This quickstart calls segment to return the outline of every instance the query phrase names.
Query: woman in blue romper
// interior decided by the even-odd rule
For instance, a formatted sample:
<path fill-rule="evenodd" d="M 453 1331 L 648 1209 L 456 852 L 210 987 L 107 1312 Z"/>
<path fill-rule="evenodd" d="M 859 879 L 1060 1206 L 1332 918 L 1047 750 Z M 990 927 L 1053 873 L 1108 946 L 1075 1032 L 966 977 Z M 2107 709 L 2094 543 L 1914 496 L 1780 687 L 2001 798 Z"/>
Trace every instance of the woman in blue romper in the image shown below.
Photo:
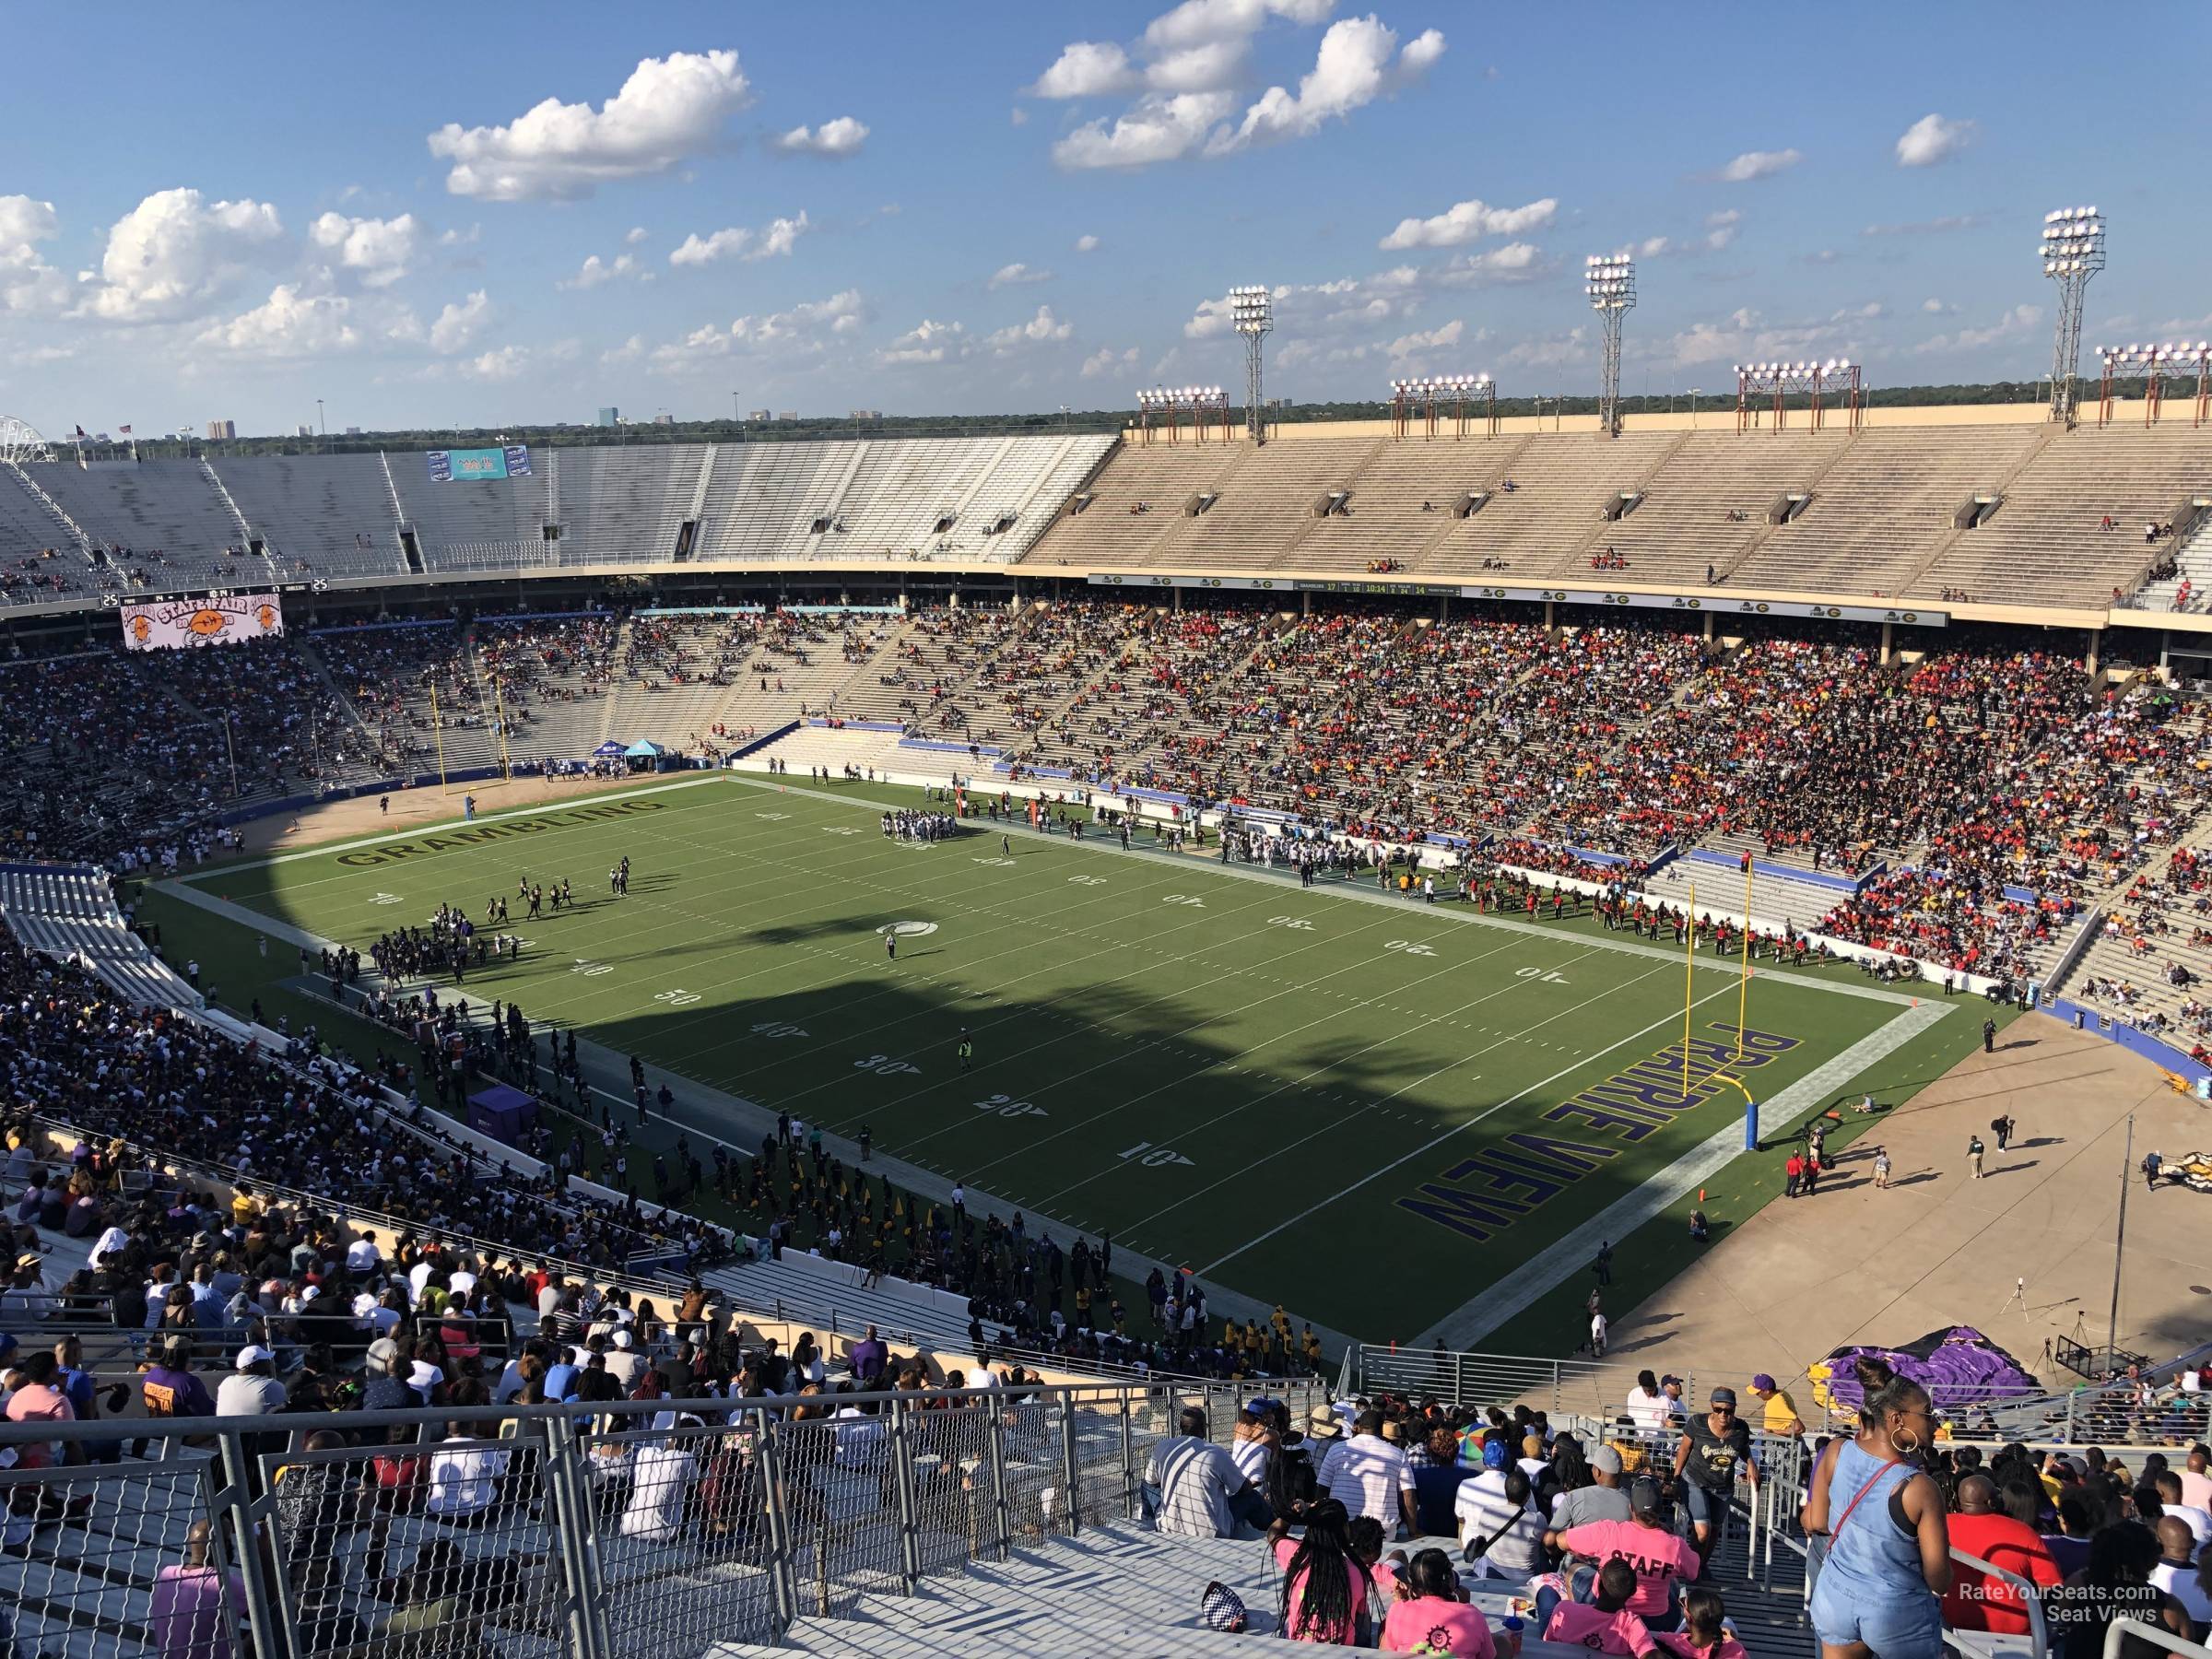
<path fill-rule="evenodd" d="M 1943 1653 L 1941 1596 L 1951 1578 L 1943 1494 L 1918 1463 L 1935 1432 L 1929 1395 L 1916 1382 L 1897 1376 L 1880 1360 L 1863 1359 L 1855 1363 L 1865 1397 L 1856 1439 L 1830 1445 L 1815 1468 L 1801 1521 L 1809 1536 L 1826 1536 L 1826 1551 L 1810 1603 L 1811 1618 L 1826 1659 L 1937 1659 Z"/>

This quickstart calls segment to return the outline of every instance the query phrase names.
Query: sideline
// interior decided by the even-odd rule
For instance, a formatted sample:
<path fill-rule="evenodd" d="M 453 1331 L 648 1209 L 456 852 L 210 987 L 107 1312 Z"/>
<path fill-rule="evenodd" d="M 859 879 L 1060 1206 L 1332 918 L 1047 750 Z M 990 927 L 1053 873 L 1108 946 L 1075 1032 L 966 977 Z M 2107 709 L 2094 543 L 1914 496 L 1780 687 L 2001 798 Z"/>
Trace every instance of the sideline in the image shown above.
<path fill-rule="evenodd" d="M 162 879 L 162 885 L 189 883 L 323 856 L 458 831 L 503 821 L 551 815 L 594 806 L 707 785 L 724 781 L 719 771 L 701 777 L 632 790 L 596 794 L 569 801 L 549 800 L 533 806 L 509 808 L 471 818 L 456 818 L 346 841 L 332 841 L 257 858 L 225 862 Z"/>
<path fill-rule="evenodd" d="M 653 1120 L 752 1159 L 761 1140 L 776 1133 L 777 1112 L 754 1101 L 715 1088 L 647 1060 L 645 1065 L 649 1087 L 666 1082 L 676 1097 L 677 1110 L 664 1114 L 655 1108 Z M 318 950 L 334 947 L 335 943 L 291 924 L 194 888 L 181 877 L 152 884 L 189 905 L 293 945 Z M 876 1148 L 865 1167 L 870 1173 L 886 1174 L 912 1195 L 948 1207 L 955 1180 Z M 581 1033 L 576 1046 L 591 1088 L 618 1112 L 634 1110 L 632 1097 L 624 1090 L 604 1087 L 601 1078 L 628 1082 L 627 1060 L 613 1050 Z M 1230 1313 L 1265 1324 L 1276 1304 L 1201 1278 L 1210 1318 Z M 1041 1224 L 1047 1220 L 1034 1206 L 1016 1204 L 966 1183 L 963 1202 L 971 1217 L 994 1217 L 1008 1225 L 1018 1212 Z M 1117 1238 L 1113 1244 L 1117 1274 L 1139 1285 L 1155 1266 L 1169 1277 L 1188 1264 L 1144 1253 Z M 852 1170 L 862 1169 L 857 1142 L 826 1129 L 824 1145 Z M 1303 1319 L 1330 1350 L 1340 1352 L 1355 1339 L 1335 1328 Z M 1089 1232 L 1053 1216 L 1050 1224 L 1071 1232 Z M 353 1018 L 374 1024 L 354 1009 L 332 1004 Z M 932 1351 L 957 1352 L 950 1345 Z"/>
<path fill-rule="evenodd" d="M 1309 889 L 1296 887 L 1294 877 L 1258 866 L 1221 863 L 1218 858 L 1121 849 L 1111 835 L 1101 833 L 1076 841 L 1059 834 L 1042 838 L 1056 843 L 1118 857 L 1185 859 L 1192 869 L 1328 899 L 1347 900 L 1419 914 L 1428 919 L 1551 938 L 1559 937 L 1564 929 L 1468 912 L 1457 900 L 1429 904 L 1374 890 L 1355 880 Z M 1913 994 L 1830 980 L 1763 964 L 1754 964 L 1752 977 L 1908 1008 L 1924 1001 Z M 785 786 L 741 776 L 728 780 L 741 785 L 843 805 L 864 805 L 878 810 L 902 810 L 914 805 L 864 799 L 801 786 Z M 1618 939 L 1601 933 L 1592 936 L 1576 934 L 1580 943 L 1609 951 L 1680 964 L 1686 954 L 1685 948 Z M 1700 952 L 1691 957 L 1696 969 L 1740 976 L 1740 960 L 1712 958 Z M 1040 834 L 1023 826 L 1019 826 L 1033 840 Z"/>
<path fill-rule="evenodd" d="M 1740 1125 L 1732 1122 L 1543 1252 L 1521 1264 L 1472 1300 L 1443 1316 L 1435 1330 L 1461 1347 L 1520 1312 L 1585 1265 L 1601 1238 L 1622 1240 L 1742 1153 Z M 1796 1120 L 1841 1083 L 1870 1066 L 1953 1010 L 1943 1002 L 1759 967 L 1755 977 L 1892 1005 L 1900 1013 L 1762 1105 L 1762 1120 L 1779 1129 Z M 1676 963 L 1685 953 L 1677 948 L 1463 912 L 1463 907 L 1423 904 L 1349 884 L 1299 891 L 1399 910 L 1562 944 Z M 862 810 L 897 810 L 913 804 L 718 772 L 682 782 L 592 797 L 598 804 L 722 782 Z M 198 889 L 192 883 L 220 872 L 209 869 L 156 884 L 194 906 L 297 945 L 326 949 L 332 942 L 274 917 Z M 649 1065 L 717 1111 L 724 1123 L 772 1129 L 775 1114 L 759 1104 L 662 1067 Z M 1271 1307 L 1213 1282 L 1210 1273 L 1283 1230 L 1284 1223 L 1207 1264 L 1199 1277 L 1213 1305 L 1270 1312 Z M 1190 854 L 1170 853 L 1171 865 L 1286 888 L 1289 876 Z M 952 1182 L 917 1165 L 878 1154 L 874 1161 L 914 1193 L 947 1202 Z M 435 834 L 428 827 L 290 853 L 222 870 L 256 867 Z M 1420 1158 L 1472 1124 L 1460 1124 L 1300 1213 L 1312 1213 Z M 1043 836 L 1024 828 L 1027 838 L 1159 864 L 1160 853 L 1120 847 L 1116 838 Z M 971 1208 L 1009 1218 L 1018 1206 L 971 1190 Z M 1737 977 L 1741 964 L 1710 958 L 1693 959 L 1696 967 Z M 545 815 L 542 806 L 478 818 L 475 823 Z M 1142 1256 L 1132 1242 L 1123 1244 L 1130 1259 L 1172 1270 L 1175 1262 Z M 629 1104 L 626 1094 L 593 1087 L 618 1107 Z M 685 1126 L 710 1139 L 721 1138 L 694 1119 Z M 600 1068 L 607 1076 L 619 1069 L 610 1053 Z M 842 1154 L 851 1164 L 858 1148 L 850 1145 Z M 1327 1342 L 1341 1335 L 1315 1326 Z"/>
<path fill-rule="evenodd" d="M 1430 1335 L 1453 1349 L 1471 1349 L 1483 1337 L 1567 1280 L 1586 1273 L 1601 1244 L 1610 1240 L 1618 1246 L 1694 1188 L 1705 1185 L 1732 1159 L 1759 1156 L 1743 1149 L 1741 1123 L 1729 1124 L 1537 1254 L 1527 1259 L 1440 1322 Z M 1762 1143 L 1788 1130 L 1853 1077 L 1876 1065 L 1954 1011 L 1956 1006 L 1935 1001 L 1906 1011 L 1759 1104 Z"/>

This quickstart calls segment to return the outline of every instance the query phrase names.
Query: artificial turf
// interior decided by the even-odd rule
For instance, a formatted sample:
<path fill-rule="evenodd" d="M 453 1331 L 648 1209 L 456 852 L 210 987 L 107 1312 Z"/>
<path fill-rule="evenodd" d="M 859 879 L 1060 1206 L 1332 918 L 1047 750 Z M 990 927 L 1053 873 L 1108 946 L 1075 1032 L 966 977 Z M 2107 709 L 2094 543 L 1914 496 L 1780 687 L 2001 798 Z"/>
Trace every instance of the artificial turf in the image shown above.
<path fill-rule="evenodd" d="M 480 919 L 488 898 L 506 897 L 527 945 L 517 963 L 469 973 L 463 994 L 504 1000 L 699 1082 L 853 1136 L 865 1124 L 877 1148 L 1011 1202 L 1053 1230 L 1098 1234 L 1366 1340 L 1410 1338 L 1743 1113 L 1742 1095 L 1725 1088 L 1637 1133 L 1585 1111 L 1547 1114 L 1641 1065 L 1679 1066 L 1688 977 L 1694 1042 L 1735 1045 L 1740 982 L 1707 948 L 1687 977 L 1683 953 L 1575 921 L 1510 926 L 1467 917 L 1467 907 L 1226 875 L 1209 857 L 1120 850 L 1102 833 L 1082 844 L 983 819 L 947 842 L 901 844 L 878 832 L 881 806 L 923 806 L 920 791 L 876 785 L 827 793 L 719 777 L 232 865 L 191 877 L 205 891 L 358 948 L 451 902 Z M 1837 968 L 1802 975 L 1756 973 L 1747 1023 L 1766 1063 L 1735 1070 L 1767 1099 L 1894 1018 L 1904 1005 L 1846 994 L 1864 976 Z M 580 904 L 525 924 L 513 898 L 520 878 L 573 880 Z M 1979 1019 L 1955 1018 L 1918 1041 L 1962 1050 Z M 608 894 L 607 870 L 627 853 L 634 874 L 628 897 Z M 714 1131 L 717 1109 L 704 1090 L 678 1112 Z M 914 924 L 889 959 L 884 929 Z M 963 1027 L 974 1045 L 971 1071 L 957 1054 Z M 1744 1179 L 1745 1211 L 1767 1195 Z M 164 905 L 182 939 L 194 924 Z"/>

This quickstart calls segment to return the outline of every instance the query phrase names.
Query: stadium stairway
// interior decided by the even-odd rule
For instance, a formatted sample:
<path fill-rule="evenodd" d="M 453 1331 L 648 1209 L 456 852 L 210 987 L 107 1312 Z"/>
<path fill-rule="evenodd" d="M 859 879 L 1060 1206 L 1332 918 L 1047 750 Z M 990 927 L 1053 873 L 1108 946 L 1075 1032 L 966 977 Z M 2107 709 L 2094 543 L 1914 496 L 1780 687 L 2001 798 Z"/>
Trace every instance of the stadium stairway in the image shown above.
<path fill-rule="evenodd" d="M 2200 527 L 2183 540 L 2175 555 L 2180 575 L 2147 585 L 2132 602 L 2136 608 L 2165 612 L 2180 611 L 2201 614 L 2212 608 L 2212 514 L 2207 514 Z M 2184 581 L 2191 590 L 2186 604 L 2177 603 L 2180 589 Z"/>
<path fill-rule="evenodd" d="M 700 1277 L 703 1285 L 724 1293 L 737 1307 L 805 1326 L 811 1323 L 817 1336 L 858 1340 L 867 1324 L 876 1324 L 886 1339 L 903 1347 L 926 1348 L 941 1356 L 971 1356 L 967 1316 L 941 1303 L 902 1291 L 896 1284 L 871 1289 L 832 1283 L 819 1275 L 765 1259 L 754 1263 L 710 1270 Z"/>
<path fill-rule="evenodd" d="M 1114 1522 L 1067 1536 L 1030 1539 L 1000 1561 L 973 1561 L 963 1573 L 921 1580 L 911 1594 L 865 1589 L 828 1614 L 806 1611 L 810 1590 L 801 1586 L 802 1612 L 778 1647 L 722 1643 L 715 1659 L 745 1659 L 789 1652 L 885 1659 L 922 1659 L 936 1655 L 994 1659 L 1010 1653 L 1077 1652 L 1115 1659 L 1171 1659 L 1187 1653 L 1229 1658 L 1268 1651 L 1256 1645 L 1278 1635 L 1281 1575 L 1267 1547 L 1258 1541 L 1173 1538 L 1130 1522 Z M 1766 1588 L 1747 1582 L 1741 1534 L 1713 1559 L 1713 1583 L 1726 1599 L 1736 1634 L 1754 1659 L 1808 1659 L 1816 1645 L 1801 1621 L 1802 1577 L 1797 1557 L 1777 1547 L 1775 1584 Z M 1245 1605 L 1246 1632 L 1235 1635 L 1206 1630 L 1200 1615 L 1206 1589 L 1214 1582 L 1227 1587 Z M 1464 1577 L 1470 1599 L 1497 1629 L 1523 1584 Z M 1523 1645 L 1524 1659 L 1560 1659 L 1582 1649 L 1529 1639 Z M 1458 1561 L 1460 1549 L 1453 1538 L 1416 1538 L 1399 1547 L 1409 1556 L 1424 1547 L 1441 1547 Z M 1786 1556 L 1792 1574 L 1784 1583 L 1780 1570 Z"/>

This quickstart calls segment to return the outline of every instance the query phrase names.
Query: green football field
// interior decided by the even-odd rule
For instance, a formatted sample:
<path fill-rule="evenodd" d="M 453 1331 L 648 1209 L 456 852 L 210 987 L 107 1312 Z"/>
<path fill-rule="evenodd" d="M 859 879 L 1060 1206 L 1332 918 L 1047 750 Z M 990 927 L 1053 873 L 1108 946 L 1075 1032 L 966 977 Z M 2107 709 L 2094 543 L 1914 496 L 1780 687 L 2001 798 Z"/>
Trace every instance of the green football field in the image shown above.
<path fill-rule="evenodd" d="M 1739 1132 L 1744 1088 L 1769 1101 L 1803 1079 L 1830 1105 L 1849 1084 L 1836 1056 L 1888 1030 L 1904 1045 L 1908 997 L 1870 994 L 1855 970 L 1755 975 L 1740 1061 L 1735 967 L 1583 924 L 1509 921 L 1265 873 L 1230 874 L 1210 859 L 1041 836 L 984 825 L 935 846 L 894 843 L 878 831 L 882 805 L 920 806 L 920 791 L 869 785 L 827 794 L 714 776 L 254 860 L 192 877 L 202 891 L 359 948 L 450 901 L 480 920 L 489 897 L 513 898 L 518 878 L 573 880 L 576 909 L 510 926 L 528 941 L 517 963 L 467 976 L 471 1001 L 499 997 L 702 1085 L 677 1116 L 747 1147 L 758 1140 L 704 1090 L 724 1091 L 850 1136 L 867 1124 L 877 1149 L 1015 1205 L 1056 1232 L 1081 1229 L 1367 1340 L 1412 1339 L 1713 1136 Z M 610 896 L 606 873 L 626 853 L 634 870 L 629 896 Z M 1691 1088 L 1682 1089 L 1686 995 L 1690 1002 Z M 971 1071 L 957 1056 L 963 1026 L 974 1045 Z"/>

